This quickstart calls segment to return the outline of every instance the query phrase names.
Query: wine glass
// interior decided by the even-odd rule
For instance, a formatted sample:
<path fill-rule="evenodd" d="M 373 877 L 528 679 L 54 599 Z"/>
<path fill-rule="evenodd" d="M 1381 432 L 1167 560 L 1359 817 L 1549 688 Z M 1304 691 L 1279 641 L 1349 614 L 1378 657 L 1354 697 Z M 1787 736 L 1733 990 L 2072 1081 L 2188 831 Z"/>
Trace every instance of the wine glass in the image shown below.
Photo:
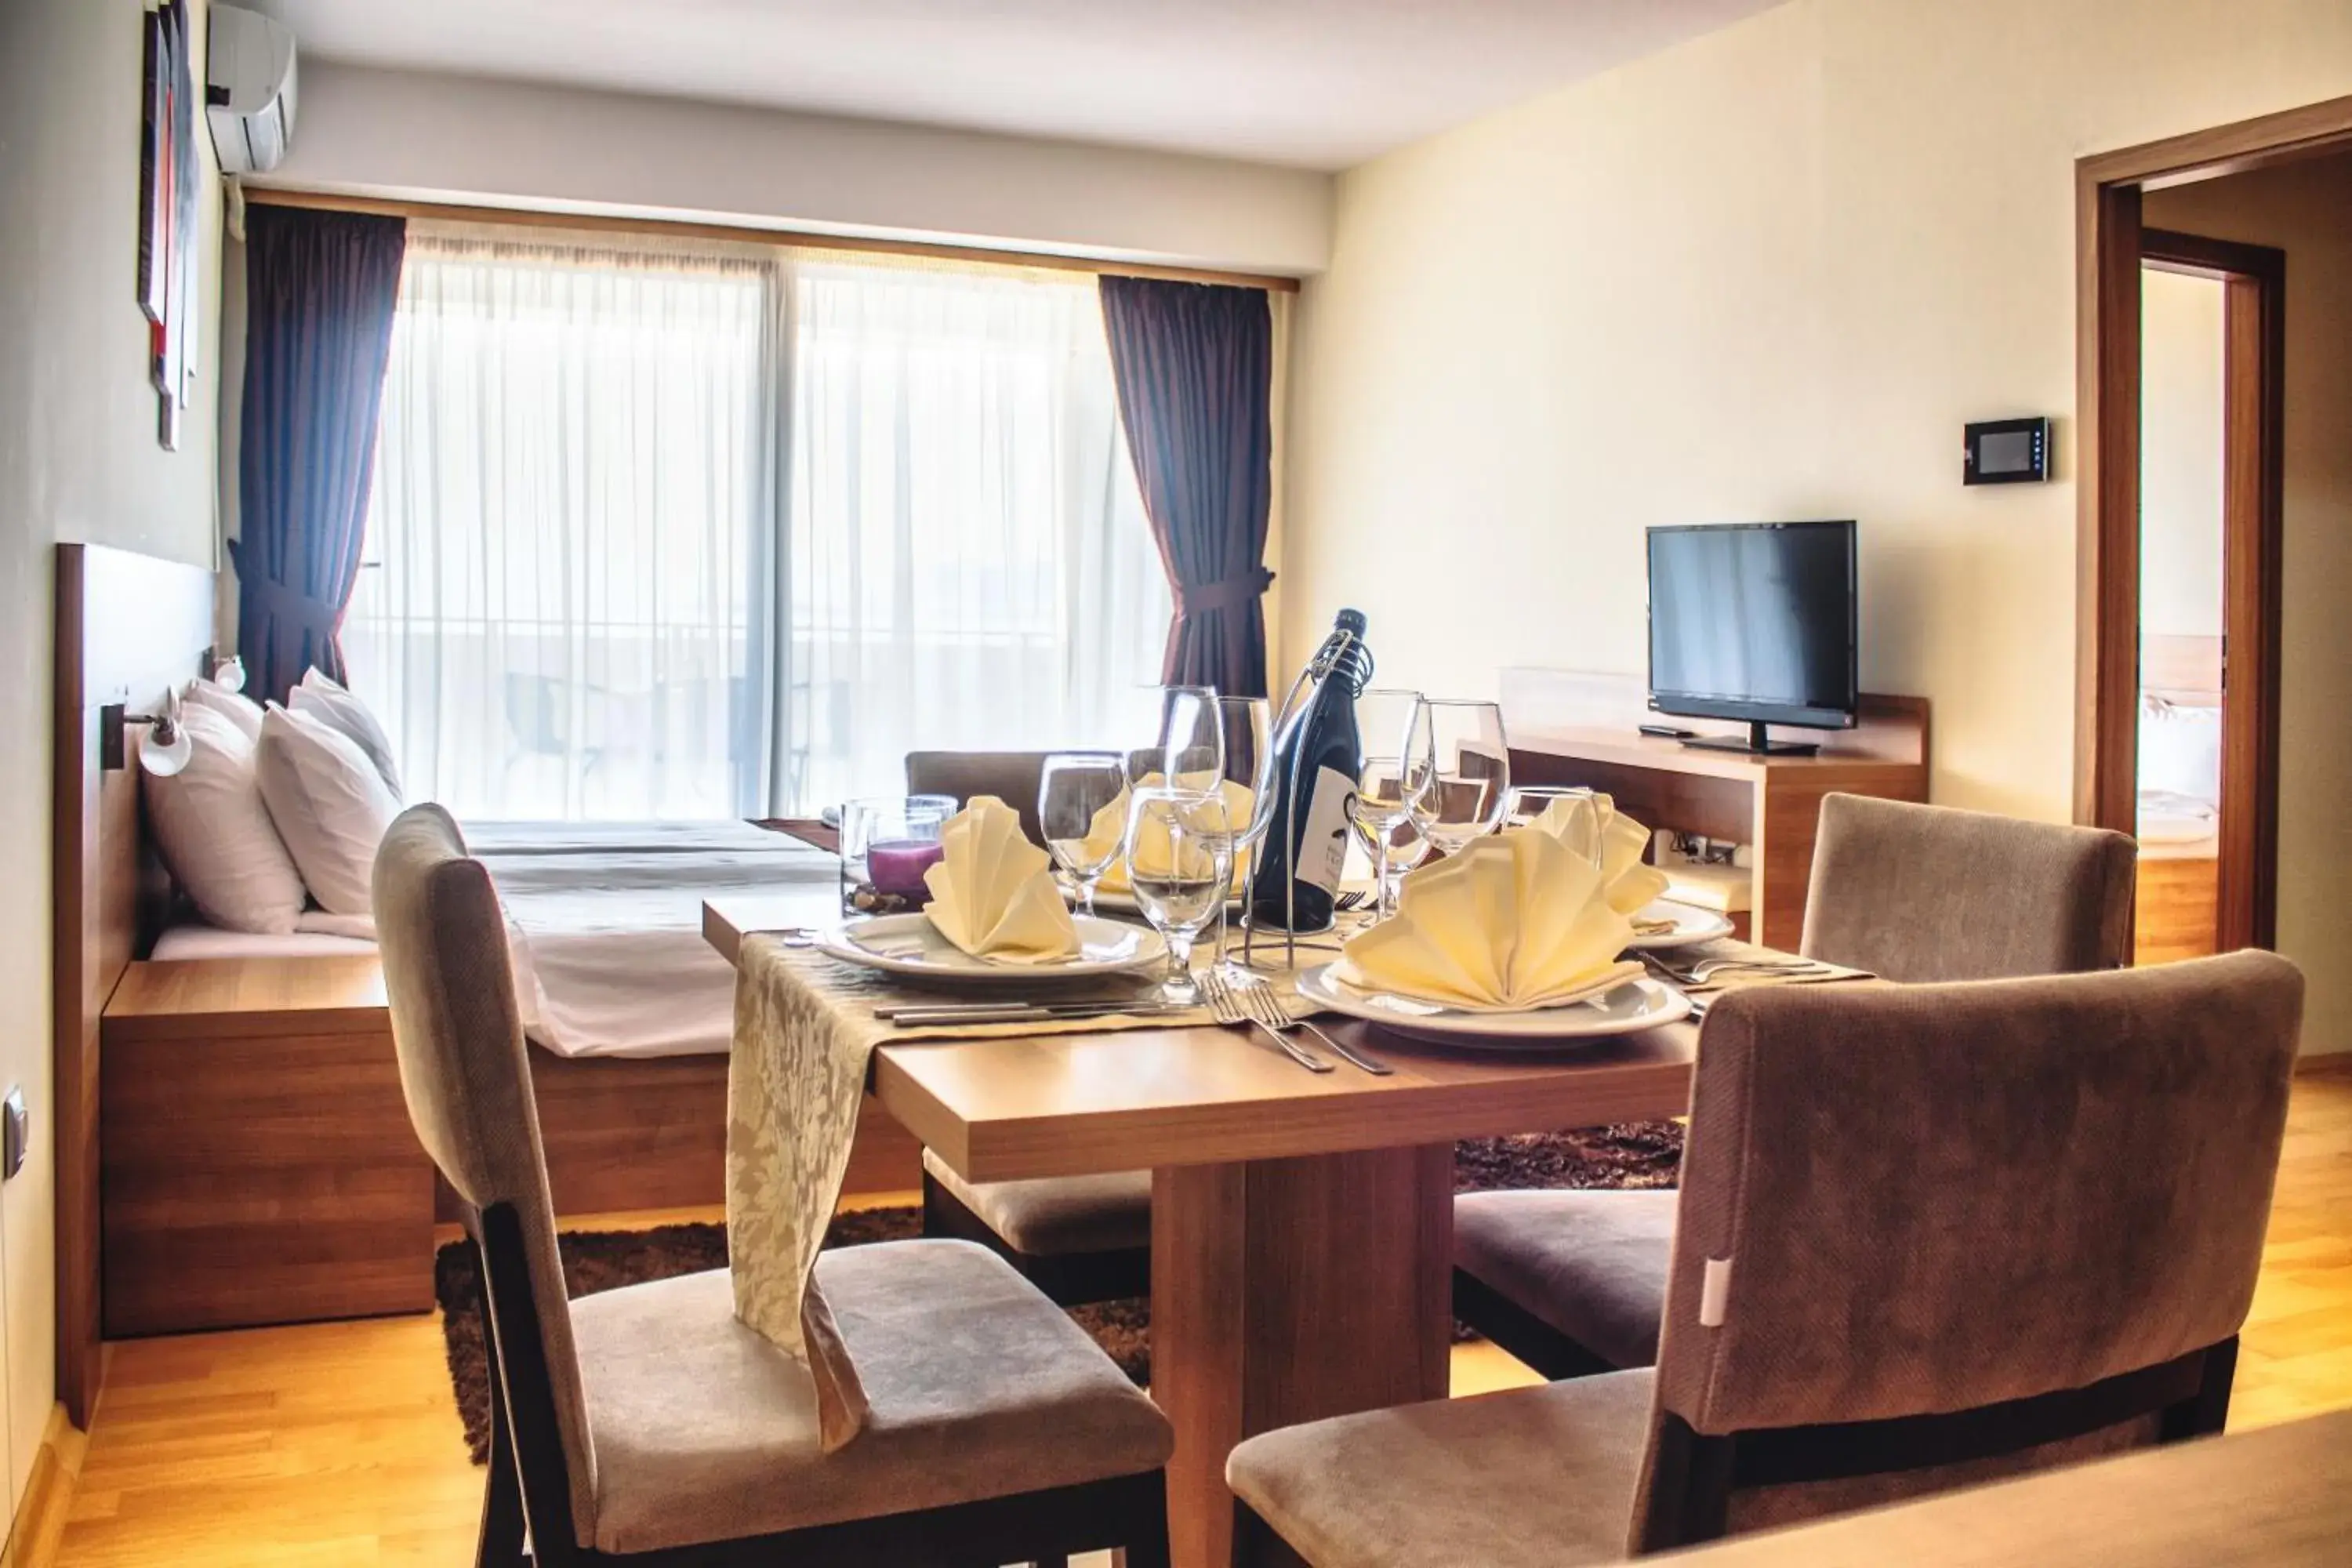
<path fill-rule="evenodd" d="M 1433 848 L 1446 855 L 1457 854 L 1477 838 L 1494 831 L 1502 818 L 1509 787 L 1507 742 L 1499 705 L 1490 701 L 1422 699 L 1414 710 L 1404 760 L 1405 784 L 1412 824 Z"/>
<path fill-rule="evenodd" d="M 1073 752 L 1048 754 L 1041 767 L 1038 811 L 1041 827 L 1054 859 L 1071 878 L 1077 890 L 1077 911 L 1083 918 L 1094 915 L 1095 886 L 1119 854 L 1124 837 L 1124 822 L 1118 833 L 1096 833 L 1097 816 L 1118 801 L 1128 784 L 1127 759 L 1117 752 Z"/>
<path fill-rule="evenodd" d="M 1222 696 L 1217 699 L 1223 751 L 1223 778 L 1252 792 L 1247 820 L 1233 824 L 1234 878 L 1247 883 L 1248 860 L 1270 829 L 1277 803 L 1275 748 L 1272 738 L 1272 713 L 1267 699 Z M 1254 983 L 1255 978 L 1244 966 L 1222 957 L 1221 965 L 1237 984 Z M 1226 947 L 1226 900 L 1220 900 L 1218 943 L 1221 955 Z"/>
<path fill-rule="evenodd" d="M 1519 827 L 1532 825 L 1553 805 L 1562 801 L 1591 800 L 1596 792 L 1587 787 L 1557 785 L 1526 785 L 1511 787 L 1508 794 L 1504 820 L 1506 827 Z M 1601 864 L 1602 849 L 1600 837 L 1596 832 L 1584 847 L 1586 854 L 1597 870 Z"/>
<path fill-rule="evenodd" d="M 1411 827 L 1411 803 L 1405 789 L 1405 748 L 1421 699 L 1419 692 L 1396 689 L 1373 689 L 1357 698 L 1356 711 L 1363 752 L 1350 820 L 1375 866 L 1376 919 L 1386 919 L 1393 910 L 1392 872 L 1396 870 L 1399 847 L 1421 846 Z"/>
<path fill-rule="evenodd" d="M 1197 1005 L 1201 994 L 1191 971 L 1192 951 L 1198 935 L 1222 908 L 1231 879 L 1234 835 L 1225 802 L 1221 795 L 1160 787 L 1136 790 L 1130 805 L 1126 844 L 1129 878 L 1138 907 L 1150 923 L 1162 934 L 1170 952 L 1170 973 L 1161 997 L 1171 1005 Z"/>
<path fill-rule="evenodd" d="M 1163 689 L 1160 744 L 1165 759 L 1161 770 L 1169 787 L 1200 793 L 1212 792 L 1225 771 L 1224 731 L 1218 694 L 1212 686 L 1171 686 Z"/>

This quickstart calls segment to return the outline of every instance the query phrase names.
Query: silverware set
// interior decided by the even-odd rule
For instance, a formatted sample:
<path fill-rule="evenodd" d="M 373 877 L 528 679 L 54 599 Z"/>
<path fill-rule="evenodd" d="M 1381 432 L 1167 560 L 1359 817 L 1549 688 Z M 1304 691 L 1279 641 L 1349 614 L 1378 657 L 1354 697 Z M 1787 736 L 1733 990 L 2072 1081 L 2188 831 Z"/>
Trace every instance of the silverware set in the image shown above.
<path fill-rule="evenodd" d="M 1146 997 L 1131 1000 L 1102 999 L 1053 1003 L 1035 1002 L 897 1004 L 875 1007 L 874 1016 L 898 1028 L 929 1027 L 1082 1020 L 1115 1016 L 1153 1017 L 1182 1013 L 1184 1009 Z"/>
<path fill-rule="evenodd" d="M 1725 958 L 1701 961 L 1682 966 L 1654 953 L 1645 952 L 1639 954 L 1643 962 L 1660 976 L 1683 985 L 1706 984 L 1720 975 L 1732 974 L 1784 975 L 1793 977 L 1816 977 L 1839 973 L 1833 966 L 1815 961 L 1790 958 Z M 1853 978 L 1868 978 L 1856 973 Z"/>
<path fill-rule="evenodd" d="M 1213 971 L 1201 981 L 1203 996 L 1219 1025 L 1256 1027 L 1265 1033 L 1285 1054 L 1308 1070 L 1319 1073 L 1333 1071 L 1332 1065 L 1292 1037 L 1300 1032 L 1311 1033 L 1328 1049 L 1360 1070 L 1373 1076 L 1389 1076 L 1394 1070 L 1386 1064 L 1357 1050 L 1292 1011 L 1272 986 L 1259 980 L 1237 985 L 1223 973 Z"/>

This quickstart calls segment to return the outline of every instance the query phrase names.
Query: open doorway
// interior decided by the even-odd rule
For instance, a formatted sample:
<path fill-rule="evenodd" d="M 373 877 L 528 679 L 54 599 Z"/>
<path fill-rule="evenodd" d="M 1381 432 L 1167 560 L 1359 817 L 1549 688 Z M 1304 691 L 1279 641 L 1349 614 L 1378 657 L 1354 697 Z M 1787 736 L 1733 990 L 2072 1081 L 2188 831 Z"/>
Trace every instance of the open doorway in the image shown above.
<path fill-rule="evenodd" d="M 2144 226 L 2141 231 L 2141 412 L 2135 832 L 2141 844 L 2135 934 L 2137 959 L 2144 964 L 2274 942 L 2285 262 L 2281 249 Z"/>
<path fill-rule="evenodd" d="M 2352 98 L 2079 162 L 2079 532 L 2076 819 L 2143 836 L 2143 963 L 2195 952 L 2207 928 L 2213 946 L 2273 945 L 2305 968 L 2305 1052 L 2352 1049 L 2352 840 L 2342 803 L 2352 795 L 2352 619 L 2342 607 L 2352 600 Z M 2148 879 L 2195 880 L 2189 869 L 2164 867 L 2166 836 L 2188 843 L 2186 823 L 2152 823 L 2148 788 L 2197 781 L 2199 758 L 2211 803 L 2210 915 L 2176 897 L 2173 931 L 2151 931 L 2168 892 Z M 2206 471 L 2206 500 L 2183 532 L 2183 465 Z M 2182 358 L 2210 369 L 2201 410 Z M 2220 402 L 2224 450 L 2213 450 L 2213 402 Z"/>

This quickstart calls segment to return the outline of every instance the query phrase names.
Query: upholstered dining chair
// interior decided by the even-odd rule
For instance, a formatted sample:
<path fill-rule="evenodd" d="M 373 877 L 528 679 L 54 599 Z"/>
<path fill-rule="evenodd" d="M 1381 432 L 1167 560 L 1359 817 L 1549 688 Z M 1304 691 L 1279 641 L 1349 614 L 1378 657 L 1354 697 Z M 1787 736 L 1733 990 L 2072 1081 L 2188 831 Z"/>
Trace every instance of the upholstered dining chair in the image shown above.
<path fill-rule="evenodd" d="M 870 1405 L 865 1426 L 831 1454 L 823 1450 L 811 1379 L 784 1352 L 735 1319 L 730 1277 L 722 1269 L 619 1289 L 567 1303 L 530 1079 L 497 893 L 446 812 L 425 805 L 396 819 L 377 855 L 373 899 L 403 1089 L 419 1139 L 457 1194 L 479 1270 L 491 1392 L 492 1440 L 478 1563 L 484 1564 L 922 1563 L 1059 1563 L 1070 1552 L 1123 1546 L 1130 1563 L 1167 1563 L 1163 1473 L 1173 1436 L 1163 1416 L 1070 1320 L 985 1249 L 952 1241 L 883 1244 L 824 1254 L 816 1271 Z"/>
<path fill-rule="evenodd" d="M 1315 1568 L 1423 1568 L 1603 1562 L 2223 1427 L 2239 1331 L 2252 1295 L 2282 1140 L 2301 1008 L 2301 974 L 2277 955 L 2250 952 L 2151 969 L 1948 984 L 1759 988 L 1724 996 L 1704 1025 L 1661 1352 L 1656 1366 L 1323 1421 L 1257 1436 L 1235 1448 L 1226 1466 L 1245 1540 L 1276 1536 Z"/>
<path fill-rule="evenodd" d="M 2128 962 L 2137 847 L 2125 834 L 1833 793 L 1822 798 L 1801 945 L 1802 954 L 1906 983 L 1977 980 L 2114 968 Z M 1461 1196 L 1455 1203 L 1455 1314 L 1544 1376 L 1560 1378 L 1651 1364 L 1656 1356 L 1677 1203 L 1674 1191 L 1496 1191 Z"/>
<path fill-rule="evenodd" d="M 966 1183 L 927 1149 L 923 1156 L 922 1205 L 924 1235 L 972 1240 L 995 1251 L 1057 1304 L 1067 1306 L 1146 1295 L 1150 1288 L 1150 1175 L 1148 1171 L 985 1184 Z M 1045 752 L 914 752 L 904 760 L 908 793 L 949 795 L 961 802 L 976 795 L 992 795 L 1020 811 L 1024 832 L 1037 844 L 1045 842 L 1037 813 Z"/>
<path fill-rule="evenodd" d="M 945 795 L 961 804 L 977 795 L 992 795 L 1017 811 L 1024 835 L 1042 847 L 1045 840 L 1038 810 L 1042 773 L 1047 752 L 1015 752 L 916 751 L 906 754 L 904 764 L 907 791 L 910 795 Z"/>

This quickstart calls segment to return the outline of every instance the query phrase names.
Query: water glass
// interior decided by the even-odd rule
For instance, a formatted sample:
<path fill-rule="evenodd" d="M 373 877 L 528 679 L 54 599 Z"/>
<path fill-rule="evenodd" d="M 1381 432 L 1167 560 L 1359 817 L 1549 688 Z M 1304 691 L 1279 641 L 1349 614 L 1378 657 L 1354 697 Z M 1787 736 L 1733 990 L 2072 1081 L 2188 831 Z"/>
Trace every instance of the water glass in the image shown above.
<path fill-rule="evenodd" d="M 1416 705 L 1408 735 L 1403 768 L 1412 819 L 1420 835 L 1442 854 L 1455 855 L 1477 838 L 1495 831 L 1501 821 L 1509 789 L 1508 748 L 1499 705 L 1490 701 L 1422 699 Z"/>
<path fill-rule="evenodd" d="M 1160 787 L 1137 790 L 1132 796 L 1125 846 L 1134 898 L 1144 917 L 1166 940 L 1170 952 L 1170 973 L 1161 995 L 1172 1005 L 1197 1005 L 1201 994 L 1191 971 L 1192 950 L 1201 931 L 1221 912 L 1231 880 L 1234 834 L 1224 800 L 1217 795 Z"/>
<path fill-rule="evenodd" d="M 1120 821 L 1118 832 L 1096 834 L 1097 816 L 1118 803 L 1128 785 L 1127 758 L 1118 752 L 1076 752 L 1049 753 L 1041 768 L 1038 817 L 1051 855 L 1076 887 L 1078 914 L 1092 917 L 1096 885 L 1121 852 L 1125 822 Z"/>
<path fill-rule="evenodd" d="M 1363 754 L 1349 818 L 1360 841 L 1374 862 L 1376 894 L 1375 919 L 1384 919 L 1393 912 L 1396 876 L 1420 858 L 1426 847 L 1412 826 L 1404 762 L 1413 718 L 1422 700 L 1419 692 L 1399 689 L 1370 689 L 1357 697 L 1356 714 Z"/>
<path fill-rule="evenodd" d="M 1202 793 L 1214 789 L 1225 770 L 1224 730 L 1218 693 L 1212 686 L 1171 686 L 1163 689 L 1159 745 L 1164 758 L 1159 771 L 1171 787 Z"/>

